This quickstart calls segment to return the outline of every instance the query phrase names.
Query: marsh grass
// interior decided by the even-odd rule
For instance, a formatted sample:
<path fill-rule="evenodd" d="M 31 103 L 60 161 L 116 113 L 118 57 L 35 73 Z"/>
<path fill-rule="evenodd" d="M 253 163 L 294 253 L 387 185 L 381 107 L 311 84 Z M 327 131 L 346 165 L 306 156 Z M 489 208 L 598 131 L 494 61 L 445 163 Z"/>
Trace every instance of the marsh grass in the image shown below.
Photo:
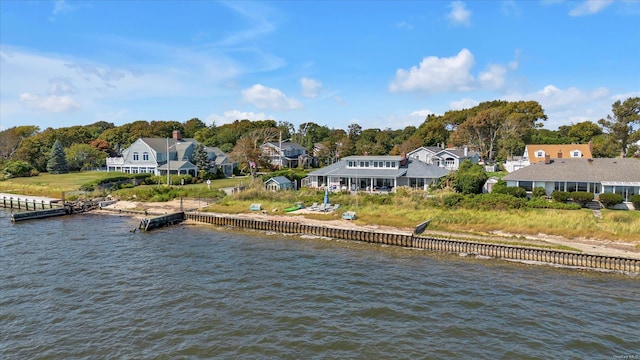
<path fill-rule="evenodd" d="M 341 203 L 340 211 L 332 214 L 305 214 L 304 217 L 324 220 L 339 219 L 344 211 L 356 211 L 358 215 L 357 224 L 374 224 L 399 228 L 411 229 L 423 221 L 431 219 L 429 230 L 443 231 L 461 234 L 488 234 L 498 232 L 510 234 L 537 235 L 541 234 L 571 238 L 587 238 L 636 242 L 640 245 L 640 211 L 602 210 L 603 218 L 599 219 L 594 216 L 592 211 L 587 209 L 576 210 L 540 209 L 525 208 L 516 210 L 477 210 L 443 206 L 441 201 L 436 200 L 451 195 L 445 191 L 434 196 L 426 196 L 422 193 L 404 189 L 402 193 L 380 195 L 339 193 L 330 194 L 330 203 Z M 272 213 L 274 209 L 282 210 L 298 201 L 302 201 L 307 207 L 314 202 L 321 203 L 324 195 L 322 191 L 306 189 L 295 192 L 267 192 L 256 188 L 235 196 L 224 198 L 221 203 L 211 207 L 209 211 L 238 213 L 247 212 L 251 203 L 262 203 L 264 209 Z"/>

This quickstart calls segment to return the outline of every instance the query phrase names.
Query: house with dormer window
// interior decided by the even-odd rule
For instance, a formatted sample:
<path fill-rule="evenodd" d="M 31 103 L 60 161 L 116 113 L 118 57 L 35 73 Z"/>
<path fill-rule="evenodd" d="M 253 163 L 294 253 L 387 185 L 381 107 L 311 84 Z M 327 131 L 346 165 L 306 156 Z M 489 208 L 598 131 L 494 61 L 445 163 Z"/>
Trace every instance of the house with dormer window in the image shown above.
<path fill-rule="evenodd" d="M 175 130 L 170 138 L 140 138 L 123 151 L 121 157 L 106 158 L 106 171 L 118 171 L 128 173 L 152 173 L 156 175 L 177 174 L 189 174 L 196 177 L 199 171 L 193 160 L 195 150 L 199 143 L 196 139 L 182 138 L 180 132 Z M 226 154 L 216 147 L 204 147 L 210 166 L 209 172 L 220 170 L 227 176 L 233 175 L 234 164 Z"/>
<path fill-rule="evenodd" d="M 535 163 L 544 162 L 547 156 L 552 160 L 558 159 L 575 158 L 592 158 L 592 143 L 586 144 L 534 144 L 526 145 L 523 155 L 511 158 L 505 162 L 505 168 L 508 172 L 512 172 Z"/>
<path fill-rule="evenodd" d="M 429 185 L 448 175 L 449 171 L 442 167 L 429 164 L 417 159 L 404 156 L 397 156 L 381 155 L 379 156 L 348 156 L 331 165 L 309 173 L 307 178 L 303 179 L 302 186 L 316 188 L 328 188 L 333 191 L 354 191 L 387 192 L 392 191 L 399 186 L 407 186 L 415 189 L 426 190 Z"/>

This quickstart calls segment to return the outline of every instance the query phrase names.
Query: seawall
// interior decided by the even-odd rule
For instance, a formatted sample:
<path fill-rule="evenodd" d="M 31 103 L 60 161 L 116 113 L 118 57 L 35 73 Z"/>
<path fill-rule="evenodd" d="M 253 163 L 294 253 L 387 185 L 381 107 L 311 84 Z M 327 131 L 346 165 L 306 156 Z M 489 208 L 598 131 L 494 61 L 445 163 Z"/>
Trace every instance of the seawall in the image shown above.
<path fill-rule="evenodd" d="M 186 219 L 201 223 L 215 225 L 284 233 L 303 234 L 389 245 L 453 253 L 460 253 L 522 261 L 532 261 L 567 266 L 627 272 L 640 273 L 640 259 L 588 254 L 569 251 L 514 246 L 438 238 L 399 233 L 335 227 L 316 225 L 273 219 L 252 219 L 216 214 L 186 213 Z"/>

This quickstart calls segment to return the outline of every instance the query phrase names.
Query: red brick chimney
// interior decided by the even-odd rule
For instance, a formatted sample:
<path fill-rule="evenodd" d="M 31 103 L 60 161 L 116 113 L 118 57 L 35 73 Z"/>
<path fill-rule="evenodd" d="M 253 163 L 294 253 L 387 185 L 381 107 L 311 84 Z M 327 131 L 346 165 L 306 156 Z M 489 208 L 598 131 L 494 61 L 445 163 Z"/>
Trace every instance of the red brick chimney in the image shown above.
<path fill-rule="evenodd" d="M 550 164 L 551 162 L 550 154 L 546 154 L 545 157 L 545 162 L 543 163 L 547 164 Z"/>
<path fill-rule="evenodd" d="M 404 153 L 401 153 L 401 159 L 402 157 L 400 165 L 402 166 L 406 165 L 407 157 L 406 158 L 406 153 L 402 152 Z"/>
<path fill-rule="evenodd" d="M 182 139 L 181 136 L 181 132 L 178 130 L 173 130 L 172 137 L 174 140 L 178 141 Z"/>
<path fill-rule="evenodd" d="M 562 150 L 559 150 L 557 156 L 558 159 L 561 159 L 562 157 Z"/>

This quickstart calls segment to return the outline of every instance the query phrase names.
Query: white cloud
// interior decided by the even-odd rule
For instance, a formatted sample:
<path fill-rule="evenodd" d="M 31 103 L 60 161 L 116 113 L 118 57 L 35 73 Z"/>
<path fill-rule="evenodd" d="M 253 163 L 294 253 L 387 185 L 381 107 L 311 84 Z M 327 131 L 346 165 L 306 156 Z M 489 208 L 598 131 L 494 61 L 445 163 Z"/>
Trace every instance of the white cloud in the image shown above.
<path fill-rule="evenodd" d="M 465 48 L 460 51 L 456 56 L 445 58 L 440 58 L 432 56 L 425 57 L 418 67 L 414 66 L 409 70 L 399 69 L 396 72 L 396 77 L 391 83 L 389 89 L 392 92 L 401 92 L 419 90 L 423 90 L 430 92 L 467 91 L 471 89 L 471 85 L 475 78 L 469 73 L 475 62 L 473 55 L 469 50 Z"/>
<path fill-rule="evenodd" d="M 450 109 L 453 110 L 457 110 L 468 109 L 473 107 L 479 104 L 480 102 L 476 100 L 468 98 L 464 98 L 458 101 L 452 101 L 450 104 Z"/>
<path fill-rule="evenodd" d="M 58 95 L 67 94 L 72 94 L 76 92 L 76 89 L 69 78 L 52 78 L 48 80 L 50 85 L 49 89 L 49 93 Z"/>
<path fill-rule="evenodd" d="M 277 89 L 266 87 L 260 84 L 256 84 L 249 88 L 242 90 L 242 100 L 251 103 L 261 109 L 290 110 L 299 109 L 304 106 L 296 99 L 287 97 L 284 93 Z"/>
<path fill-rule="evenodd" d="M 426 109 L 424 109 L 420 110 L 414 111 L 409 114 L 409 116 L 414 117 L 419 117 L 423 119 L 424 119 L 429 115 L 434 114 L 434 112 L 430 110 Z"/>
<path fill-rule="evenodd" d="M 244 120 L 244 119 L 253 121 L 258 120 L 276 120 L 273 116 L 262 113 L 244 112 L 237 110 L 231 110 L 223 113 L 223 115 L 213 114 L 206 118 L 206 123 L 214 123 L 219 126 L 232 123 L 237 120 Z"/>
<path fill-rule="evenodd" d="M 41 96 L 29 93 L 24 93 L 20 95 L 20 102 L 28 108 L 46 111 L 55 113 L 70 112 L 74 111 L 80 108 L 79 104 L 69 96 L 59 96 L 57 95 Z"/>
<path fill-rule="evenodd" d="M 300 83 L 302 88 L 302 95 L 309 98 L 313 98 L 317 97 L 322 86 L 322 83 L 314 79 L 305 77 L 305 78 L 300 79 Z"/>
<path fill-rule="evenodd" d="M 613 3 L 613 0 L 586 0 L 581 4 L 569 11 L 569 16 L 579 16 L 590 15 L 595 14 L 601 11 Z"/>
<path fill-rule="evenodd" d="M 466 9 L 466 5 L 461 1 L 454 1 L 448 6 L 451 7 L 451 11 L 448 15 L 448 17 L 453 24 L 458 25 L 464 25 L 469 26 L 470 24 L 471 12 Z"/>
<path fill-rule="evenodd" d="M 507 70 L 505 66 L 499 65 L 489 65 L 488 70 L 481 72 L 478 77 L 478 81 L 483 88 L 494 90 L 500 89 L 504 87 Z"/>
<path fill-rule="evenodd" d="M 534 93 L 523 95 L 510 95 L 506 100 L 512 101 L 523 100 L 527 101 L 531 100 L 536 101 L 542 106 L 548 118 L 545 124 L 545 128 L 552 129 L 556 129 L 560 126 L 578 122 L 589 121 L 595 122 L 610 113 L 611 105 L 613 102 L 610 92 L 607 88 L 597 88 L 590 90 L 584 90 L 574 87 L 570 87 L 566 89 L 561 89 L 553 85 L 547 85 L 542 89 Z"/>
<path fill-rule="evenodd" d="M 586 92 L 574 87 L 571 87 L 565 90 L 561 90 L 553 85 L 547 85 L 541 90 L 535 93 L 530 96 L 532 99 L 537 101 L 547 110 L 562 109 L 568 107 L 575 107 L 595 100 L 608 99 L 609 94 L 609 90 L 605 88 L 599 88 Z"/>

